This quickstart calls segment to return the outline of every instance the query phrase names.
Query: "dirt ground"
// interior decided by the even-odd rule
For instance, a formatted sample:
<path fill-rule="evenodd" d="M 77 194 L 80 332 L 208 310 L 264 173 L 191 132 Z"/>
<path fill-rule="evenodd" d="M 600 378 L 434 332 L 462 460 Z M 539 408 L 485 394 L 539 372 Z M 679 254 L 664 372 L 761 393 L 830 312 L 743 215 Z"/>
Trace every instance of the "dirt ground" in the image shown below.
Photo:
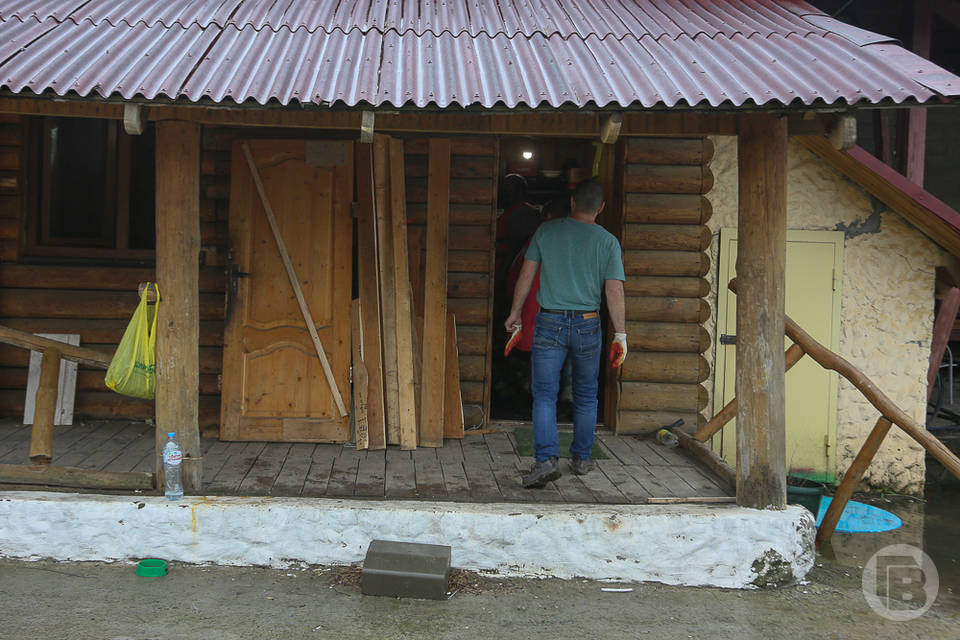
<path fill-rule="evenodd" d="M 290 570 L 244 568 L 173 566 L 166 578 L 137 578 L 132 565 L 120 564 L 0 561 L 0 637 L 14 639 L 126 640 L 183 639 L 459 638 L 666 638 L 960 638 L 960 599 L 944 593 L 922 618 L 906 623 L 893 623 L 871 612 L 860 591 L 860 575 L 855 569 L 827 561 L 818 563 L 806 584 L 786 588 L 754 591 L 670 587 L 656 584 L 633 584 L 631 593 L 606 593 L 600 589 L 608 584 L 582 580 L 498 580 L 462 573 L 453 581 L 461 589 L 445 602 L 362 596 L 356 586 L 356 571 L 309 568 Z"/>

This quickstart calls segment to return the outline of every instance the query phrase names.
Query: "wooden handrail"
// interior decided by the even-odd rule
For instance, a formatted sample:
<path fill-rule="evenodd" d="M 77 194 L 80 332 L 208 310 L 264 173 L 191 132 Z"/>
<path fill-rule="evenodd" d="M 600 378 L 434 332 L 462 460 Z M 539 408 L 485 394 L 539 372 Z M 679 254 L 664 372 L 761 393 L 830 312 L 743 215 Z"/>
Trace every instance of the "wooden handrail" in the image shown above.
<path fill-rule="evenodd" d="M 92 349 L 68 344 L 45 338 L 4 326 L 0 325 L 0 343 L 5 343 L 26 349 L 41 351 L 52 350 L 58 351 L 61 358 L 96 368 L 107 369 L 112 358 L 112 354 L 108 354 Z"/>
<path fill-rule="evenodd" d="M 798 345 L 823 368 L 835 371 L 852 383 L 882 415 L 902 429 L 922 446 L 960 480 L 960 460 L 950 449 L 902 410 L 865 375 L 846 360 L 815 340 L 785 314 L 785 332 L 788 338 Z M 737 292 L 736 278 L 729 282 L 730 291 Z"/>
<path fill-rule="evenodd" d="M 700 429 L 691 436 L 700 442 L 705 442 L 719 431 L 729 422 L 736 417 L 738 403 L 735 396 L 709 421 Z M 796 344 L 792 344 L 785 353 L 785 372 L 789 371 L 803 357 L 804 353 L 802 348 Z"/>

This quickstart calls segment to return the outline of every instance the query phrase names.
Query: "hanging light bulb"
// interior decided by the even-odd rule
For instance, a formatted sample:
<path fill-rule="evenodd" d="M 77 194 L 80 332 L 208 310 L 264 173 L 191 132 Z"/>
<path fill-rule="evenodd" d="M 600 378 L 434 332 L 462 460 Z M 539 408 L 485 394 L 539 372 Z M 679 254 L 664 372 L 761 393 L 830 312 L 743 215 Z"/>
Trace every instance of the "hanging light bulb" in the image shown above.
<path fill-rule="evenodd" d="M 528 150 L 524 150 L 521 155 L 524 160 L 531 160 L 533 157 L 533 152 Z"/>

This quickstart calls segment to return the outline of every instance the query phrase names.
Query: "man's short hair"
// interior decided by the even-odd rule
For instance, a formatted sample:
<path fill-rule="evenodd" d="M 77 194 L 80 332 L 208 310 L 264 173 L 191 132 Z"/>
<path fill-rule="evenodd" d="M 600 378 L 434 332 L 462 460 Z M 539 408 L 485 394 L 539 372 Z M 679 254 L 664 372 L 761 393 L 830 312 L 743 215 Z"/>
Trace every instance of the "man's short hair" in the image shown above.
<path fill-rule="evenodd" d="M 602 185 L 598 182 L 592 179 L 583 181 L 576 187 L 572 195 L 576 211 L 587 214 L 597 213 L 604 201 L 604 194 Z"/>

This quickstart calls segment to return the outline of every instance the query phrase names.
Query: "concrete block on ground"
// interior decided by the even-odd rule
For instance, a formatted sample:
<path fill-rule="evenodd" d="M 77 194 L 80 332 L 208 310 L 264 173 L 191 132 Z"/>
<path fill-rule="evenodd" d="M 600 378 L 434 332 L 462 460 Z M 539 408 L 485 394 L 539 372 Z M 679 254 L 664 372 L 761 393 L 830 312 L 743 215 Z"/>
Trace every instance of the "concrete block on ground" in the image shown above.
<path fill-rule="evenodd" d="M 368 548 L 361 573 L 361 592 L 367 595 L 403 597 L 444 600 L 446 596 L 451 562 L 451 546 L 380 540 L 373 540 Z"/>

